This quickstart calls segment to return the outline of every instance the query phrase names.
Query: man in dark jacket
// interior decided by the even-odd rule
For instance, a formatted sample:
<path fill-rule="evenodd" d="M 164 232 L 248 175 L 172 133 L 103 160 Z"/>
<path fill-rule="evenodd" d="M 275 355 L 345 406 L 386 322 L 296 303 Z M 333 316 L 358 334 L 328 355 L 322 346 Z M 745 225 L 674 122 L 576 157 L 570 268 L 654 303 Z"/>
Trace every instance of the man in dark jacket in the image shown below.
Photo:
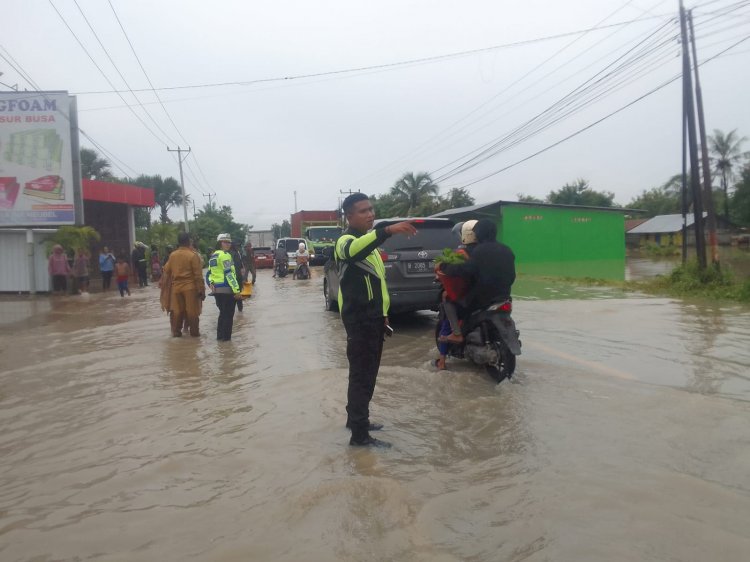
<path fill-rule="evenodd" d="M 238 243 L 233 240 L 229 254 L 231 255 L 237 276 L 241 283 L 245 280 L 245 272 L 242 256 L 240 252 Z M 237 309 L 239 312 L 243 312 L 243 300 L 235 300 Z"/>
<path fill-rule="evenodd" d="M 464 316 L 468 316 L 471 312 L 508 299 L 511 295 L 511 288 L 515 278 L 514 255 L 510 248 L 496 240 L 497 233 L 495 224 L 490 219 L 480 219 L 474 227 L 474 231 L 478 242 L 467 261 L 460 264 L 441 264 L 441 271 L 450 276 L 461 276 L 468 279 L 470 283 L 470 287 L 466 300 L 467 305 Z M 443 339 L 455 343 L 463 342 L 463 336 L 452 334 Z"/>
<path fill-rule="evenodd" d="M 347 337 L 347 355 L 349 363 L 349 380 L 347 396 L 347 426 L 352 432 L 350 446 L 365 446 L 390 447 L 389 443 L 371 437 L 369 431 L 382 429 L 382 425 L 369 422 L 369 404 L 373 395 L 383 347 L 384 337 L 391 332 L 388 320 L 388 312 L 390 301 L 385 278 L 385 268 L 377 248 L 389 237 L 396 234 L 413 235 L 417 232 L 415 227 L 408 221 L 372 229 L 375 216 L 372 204 L 364 193 L 353 193 L 345 199 L 342 206 L 348 223 L 348 228 L 337 241 L 334 254 L 340 279 L 338 301 Z"/>

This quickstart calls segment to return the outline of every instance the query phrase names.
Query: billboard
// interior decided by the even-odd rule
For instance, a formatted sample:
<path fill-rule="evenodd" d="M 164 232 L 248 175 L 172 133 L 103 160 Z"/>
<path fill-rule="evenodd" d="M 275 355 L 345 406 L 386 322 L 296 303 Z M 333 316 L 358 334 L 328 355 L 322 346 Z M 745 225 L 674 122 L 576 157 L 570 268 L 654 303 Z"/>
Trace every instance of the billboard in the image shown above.
<path fill-rule="evenodd" d="M 77 122 L 75 114 L 75 99 L 70 97 L 67 92 L 0 92 L 0 226 L 50 226 L 71 225 L 76 223 L 76 204 L 80 197 L 80 170 L 74 170 L 74 156 L 76 168 L 80 166 L 77 151 Z"/>

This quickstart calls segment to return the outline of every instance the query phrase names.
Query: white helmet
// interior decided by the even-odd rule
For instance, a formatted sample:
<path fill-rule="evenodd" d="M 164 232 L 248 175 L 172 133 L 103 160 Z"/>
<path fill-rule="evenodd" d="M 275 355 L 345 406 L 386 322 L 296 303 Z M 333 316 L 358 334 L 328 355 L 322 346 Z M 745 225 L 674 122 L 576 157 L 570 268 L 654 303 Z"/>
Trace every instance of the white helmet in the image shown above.
<path fill-rule="evenodd" d="M 477 223 L 477 220 L 470 220 L 463 223 L 461 230 L 461 242 L 466 245 L 473 244 L 478 242 L 476 235 L 474 231 L 474 227 Z"/>
<path fill-rule="evenodd" d="M 223 241 L 227 241 L 231 242 L 231 235 L 228 233 L 222 233 L 217 236 L 217 242 Z"/>
<path fill-rule="evenodd" d="M 299 250 L 301 251 L 306 249 L 306 246 L 304 242 L 300 242 L 299 245 Z"/>

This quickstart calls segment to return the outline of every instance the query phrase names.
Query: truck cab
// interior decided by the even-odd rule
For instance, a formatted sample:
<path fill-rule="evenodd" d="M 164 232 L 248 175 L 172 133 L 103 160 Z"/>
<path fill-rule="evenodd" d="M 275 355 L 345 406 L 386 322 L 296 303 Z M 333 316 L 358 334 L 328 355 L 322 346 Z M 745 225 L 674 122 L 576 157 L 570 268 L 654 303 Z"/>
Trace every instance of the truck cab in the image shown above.
<path fill-rule="evenodd" d="M 342 233 L 341 227 L 333 225 L 309 226 L 305 232 L 307 238 L 313 245 L 312 252 L 316 255 L 311 260 L 311 264 L 316 265 L 324 264 L 328 255 L 331 255 L 335 242 Z M 330 248 L 330 250 L 325 249 Z"/>

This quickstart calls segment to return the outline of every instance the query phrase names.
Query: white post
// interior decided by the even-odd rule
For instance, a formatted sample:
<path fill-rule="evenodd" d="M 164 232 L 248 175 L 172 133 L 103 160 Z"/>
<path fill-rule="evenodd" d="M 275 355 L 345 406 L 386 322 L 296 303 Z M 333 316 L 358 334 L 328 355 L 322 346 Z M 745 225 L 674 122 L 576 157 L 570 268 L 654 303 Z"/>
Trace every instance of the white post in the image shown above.
<path fill-rule="evenodd" d="M 28 264 L 29 286 L 29 295 L 36 295 L 35 263 L 34 233 L 32 229 L 26 229 L 26 235 Z"/>

